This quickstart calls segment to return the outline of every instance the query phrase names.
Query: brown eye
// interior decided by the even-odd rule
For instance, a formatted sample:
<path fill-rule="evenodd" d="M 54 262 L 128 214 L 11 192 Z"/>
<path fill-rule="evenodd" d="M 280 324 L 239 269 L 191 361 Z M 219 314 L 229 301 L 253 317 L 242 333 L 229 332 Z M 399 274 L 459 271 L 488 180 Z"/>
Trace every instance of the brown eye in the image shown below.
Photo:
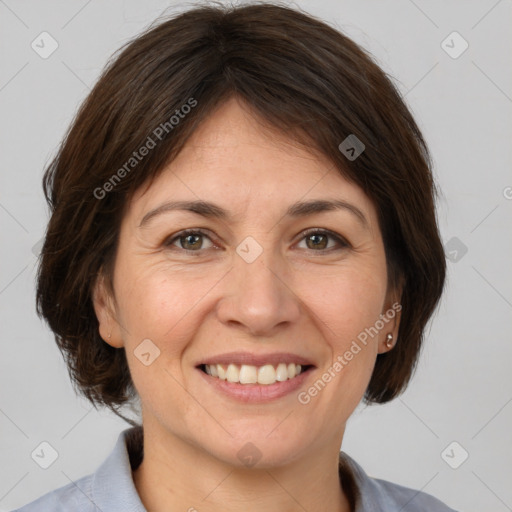
<path fill-rule="evenodd" d="M 179 233 L 177 235 L 165 242 L 165 246 L 171 246 L 175 245 L 175 241 L 179 243 L 178 249 L 182 249 L 186 251 L 194 252 L 198 252 L 202 249 L 206 249 L 203 246 L 205 238 L 209 240 L 209 237 L 203 231 L 197 230 L 187 230 Z M 211 247 L 206 247 L 207 249 Z"/>
<path fill-rule="evenodd" d="M 306 240 L 307 249 L 318 252 L 327 251 L 334 248 L 332 246 L 328 248 L 328 242 L 330 238 L 336 242 L 334 246 L 335 248 L 337 243 L 339 248 L 344 248 L 349 247 L 348 243 L 340 237 L 329 231 L 323 230 L 314 229 L 306 232 L 304 238 L 301 240 Z"/>
<path fill-rule="evenodd" d="M 306 249 L 311 251 L 320 253 L 338 249 L 342 249 L 350 247 L 349 243 L 339 236 L 329 231 L 316 229 L 312 229 L 302 234 L 304 235 L 301 241 L 306 240 Z M 190 253 L 200 253 L 204 249 L 209 249 L 213 247 L 210 237 L 206 233 L 201 230 L 185 230 L 177 234 L 164 243 L 168 247 L 172 246 Z M 210 240 L 210 247 L 204 247 L 204 240 Z M 329 240 L 335 241 L 334 245 L 329 246 Z"/>
<path fill-rule="evenodd" d="M 192 235 L 188 234 L 190 235 L 181 236 L 178 240 L 180 241 L 181 245 L 183 248 L 188 250 L 192 249 L 192 250 L 201 248 L 202 243 L 201 236 L 203 235 Z"/>
<path fill-rule="evenodd" d="M 324 250 L 327 246 L 328 241 L 328 237 L 324 234 L 311 234 L 313 235 L 308 235 L 306 238 L 308 246 L 308 248 L 320 249 Z"/>

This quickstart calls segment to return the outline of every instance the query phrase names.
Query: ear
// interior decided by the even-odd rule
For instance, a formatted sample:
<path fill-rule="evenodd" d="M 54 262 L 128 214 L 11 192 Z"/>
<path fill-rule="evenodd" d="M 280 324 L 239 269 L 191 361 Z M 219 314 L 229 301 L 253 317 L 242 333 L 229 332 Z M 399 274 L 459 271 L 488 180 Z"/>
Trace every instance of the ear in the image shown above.
<path fill-rule="evenodd" d="M 113 298 L 106 285 L 104 276 L 101 272 L 97 278 L 93 288 L 93 295 L 92 300 L 94 308 L 99 324 L 99 332 L 104 341 L 115 348 L 120 348 L 124 346 L 120 326 L 118 322 Z"/>
<path fill-rule="evenodd" d="M 380 354 L 391 351 L 398 341 L 398 334 L 401 316 L 402 307 L 401 303 L 402 293 L 404 285 L 404 280 L 401 275 L 399 282 L 387 295 L 381 316 L 384 326 L 379 335 L 378 353 Z M 389 335 L 393 336 L 389 346 L 385 343 Z"/>

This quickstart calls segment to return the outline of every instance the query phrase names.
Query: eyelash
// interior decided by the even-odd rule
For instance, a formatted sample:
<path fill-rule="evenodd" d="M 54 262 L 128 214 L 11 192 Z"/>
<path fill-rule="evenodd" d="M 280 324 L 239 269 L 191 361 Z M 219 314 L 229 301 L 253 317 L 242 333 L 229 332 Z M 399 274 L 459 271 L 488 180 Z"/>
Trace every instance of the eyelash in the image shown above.
<path fill-rule="evenodd" d="M 298 241 L 300 242 L 310 235 L 317 234 L 328 236 L 334 240 L 339 244 L 340 248 L 339 250 L 351 247 L 347 241 L 338 235 L 328 230 L 322 229 L 313 228 L 306 230 L 302 234 L 302 238 Z M 172 246 L 174 242 L 189 235 L 201 235 L 207 237 L 213 242 L 205 230 L 199 229 L 190 229 L 184 230 L 169 238 L 163 244 L 168 247 Z M 203 249 L 196 250 L 192 250 L 181 248 L 176 248 L 179 250 L 197 256 L 203 252 Z M 321 253 L 327 253 L 337 249 L 330 248 L 321 250 L 307 249 L 312 252 Z"/>

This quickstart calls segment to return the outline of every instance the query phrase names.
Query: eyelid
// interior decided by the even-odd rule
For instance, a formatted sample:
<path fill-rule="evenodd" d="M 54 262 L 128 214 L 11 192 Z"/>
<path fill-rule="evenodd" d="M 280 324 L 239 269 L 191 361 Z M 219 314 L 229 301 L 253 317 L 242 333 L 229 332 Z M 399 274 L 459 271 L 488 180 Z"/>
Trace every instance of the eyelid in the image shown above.
<path fill-rule="evenodd" d="M 309 234 L 316 234 L 325 235 L 333 239 L 337 243 L 339 247 L 319 250 L 307 249 L 309 252 L 323 254 L 345 249 L 352 248 L 352 246 L 345 237 L 325 228 L 318 228 L 314 227 L 303 230 L 298 236 L 300 237 L 297 242 L 298 243 L 305 239 Z M 192 250 L 176 247 L 177 250 L 188 254 L 192 253 L 198 255 L 209 249 L 218 249 L 209 234 L 210 230 L 203 228 L 188 228 L 171 235 L 164 240 L 163 245 L 170 248 L 176 240 L 191 234 L 198 234 L 202 235 L 210 240 L 215 246 L 207 249 Z"/>

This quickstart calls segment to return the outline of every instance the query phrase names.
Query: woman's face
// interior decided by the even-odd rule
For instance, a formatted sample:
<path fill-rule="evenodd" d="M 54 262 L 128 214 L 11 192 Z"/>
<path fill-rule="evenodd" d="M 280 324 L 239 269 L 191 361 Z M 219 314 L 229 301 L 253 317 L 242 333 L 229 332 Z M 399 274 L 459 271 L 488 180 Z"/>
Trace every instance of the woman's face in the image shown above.
<path fill-rule="evenodd" d="M 398 333 L 397 317 L 390 319 L 394 297 L 387 295 L 387 279 L 384 249 L 374 206 L 360 188 L 342 178 L 331 163 L 288 143 L 286 139 L 264 129 L 232 98 L 200 126 L 181 153 L 146 191 L 137 192 L 122 223 L 114 275 L 115 317 L 108 315 L 103 287 L 99 286 L 94 300 L 102 337 L 115 347 L 125 347 L 131 375 L 142 402 L 144 426 L 178 443 L 182 442 L 231 465 L 247 464 L 248 456 L 263 467 L 284 464 L 321 449 L 339 449 L 346 421 L 361 399 L 370 379 L 377 354 L 384 351 L 385 335 Z M 206 373 L 202 364 L 220 362 L 231 380 L 243 379 L 271 382 L 275 384 L 233 383 Z M 166 202 L 212 202 L 216 208 L 203 208 L 204 214 L 162 207 Z M 297 203 L 316 201 L 338 201 L 346 207 L 319 211 L 297 207 Z M 312 365 L 308 371 L 292 378 L 294 363 Z M 180 233 L 187 228 L 192 234 Z"/>

